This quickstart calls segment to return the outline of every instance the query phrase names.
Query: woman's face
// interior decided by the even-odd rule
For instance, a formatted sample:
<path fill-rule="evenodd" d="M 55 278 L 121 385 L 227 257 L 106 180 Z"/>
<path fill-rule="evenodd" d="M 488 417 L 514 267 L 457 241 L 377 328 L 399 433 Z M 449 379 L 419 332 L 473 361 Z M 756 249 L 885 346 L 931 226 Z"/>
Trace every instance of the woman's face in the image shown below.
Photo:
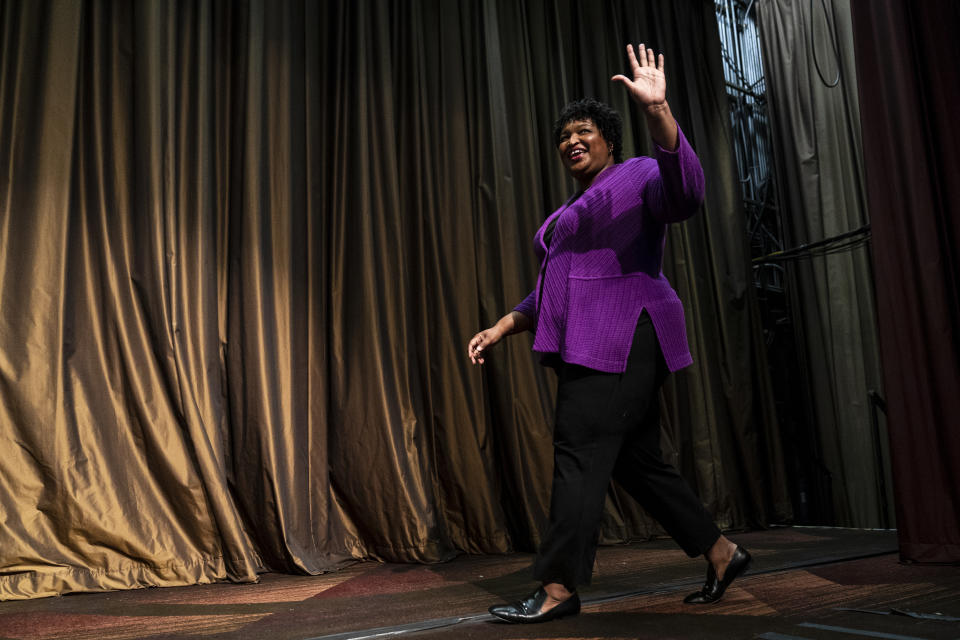
<path fill-rule="evenodd" d="M 614 163 L 612 148 L 603 137 L 599 129 L 591 119 L 571 121 L 562 128 L 558 148 L 562 162 L 572 176 L 586 188 L 601 171 Z"/>

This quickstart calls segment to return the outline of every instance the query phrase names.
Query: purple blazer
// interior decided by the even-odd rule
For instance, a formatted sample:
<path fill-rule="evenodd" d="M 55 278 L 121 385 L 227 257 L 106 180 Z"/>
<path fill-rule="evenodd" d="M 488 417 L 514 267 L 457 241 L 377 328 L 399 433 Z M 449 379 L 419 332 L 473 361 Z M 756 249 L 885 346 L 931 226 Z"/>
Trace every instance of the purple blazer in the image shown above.
<path fill-rule="evenodd" d="M 565 361 L 608 372 L 624 372 L 636 324 L 643 309 L 647 311 L 655 328 L 668 368 L 673 372 L 694 362 L 687 343 L 683 304 L 661 271 L 667 223 L 683 221 L 697 212 L 704 198 L 704 175 L 698 158 L 680 130 L 678 148 L 671 152 L 656 145 L 655 158 L 633 158 L 604 170 L 575 202 L 552 213 L 534 236 L 534 249 L 542 265 L 535 289 L 514 309 L 535 320 L 534 350 L 545 354 L 556 353 Z M 557 217 L 545 273 L 543 266 L 548 249 L 543 242 L 543 232 L 553 219 Z"/>

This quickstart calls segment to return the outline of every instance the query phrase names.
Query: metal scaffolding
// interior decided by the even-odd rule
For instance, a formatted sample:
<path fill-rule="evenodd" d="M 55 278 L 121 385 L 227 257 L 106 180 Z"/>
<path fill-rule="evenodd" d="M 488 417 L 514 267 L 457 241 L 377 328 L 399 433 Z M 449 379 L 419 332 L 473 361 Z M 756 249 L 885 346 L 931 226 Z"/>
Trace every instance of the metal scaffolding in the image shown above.
<path fill-rule="evenodd" d="M 798 331 L 791 308 L 791 288 L 794 281 L 789 260 L 769 258 L 800 255 L 800 248 L 809 255 L 814 243 L 785 251 L 785 235 L 778 198 L 778 186 L 761 48 L 753 0 L 714 0 L 719 31 L 734 150 L 739 175 L 756 292 L 766 350 L 769 378 L 782 440 L 785 444 L 784 462 L 788 472 L 794 522 L 799 524 L 834 523 L 830 472 L 821 460 L 816 431 L 808 428 L 813 410 L 807 389 L 806 375 L 798 347 Z"/>
<path fill-rule="evenodd" d="M 730 110 L 734 149 L 741 186 L 741 193 L 747 219 L 747 228 L 752 259 L 784 249 L 784 238 L 776 196 L 776 186 L 771 147 L 770 128 L 766 97 L 766 88 L 757 28 L 752 12 L 753 0 L 715 0 L 715 9 L 718 21 L 725 80 Z M 784 284 L 783 265 L 766 263 L 754 263 L 754 282 L 757 287 L 767 292 L 782 293 Z"/>

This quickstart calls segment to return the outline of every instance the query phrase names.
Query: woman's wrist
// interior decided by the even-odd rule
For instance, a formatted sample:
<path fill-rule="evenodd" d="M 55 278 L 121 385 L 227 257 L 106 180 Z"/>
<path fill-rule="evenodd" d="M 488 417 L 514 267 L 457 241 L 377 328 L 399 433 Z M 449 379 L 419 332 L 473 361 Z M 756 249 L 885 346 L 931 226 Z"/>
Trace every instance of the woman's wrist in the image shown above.
<path fill-rule="evenodd" d="M 511 314 L 508 314 L 501 318 L 491 329 L 497 333 L 498 339 L 510 335 L 512 332 L 514 323 Z"/>
<path fill-rule="evenodd" d="M 530 319 L 524 314 L 515 310 L 506 315 L 498 321 L 496 328 L 501 332 L 501 336 L 506 336 L 522 332 L 528 329 L 530 325 Z"/>
<path fill-rule="evenodd" d="M 665 101 L 647 105 L 643 107 L 646 117 L 649 118 L 658 119 L 669 115 L 670 111 L 669 104 Z"/>
<path fill-rule="evenodd" d="M 676 122 L 669 107 L 668 103 L 664 101 L 655 105 L 649 105 L 644 109 L 648 128 L 653 141 L 665 149 L 675 150 L 678 143 L 678 134 Z"/>

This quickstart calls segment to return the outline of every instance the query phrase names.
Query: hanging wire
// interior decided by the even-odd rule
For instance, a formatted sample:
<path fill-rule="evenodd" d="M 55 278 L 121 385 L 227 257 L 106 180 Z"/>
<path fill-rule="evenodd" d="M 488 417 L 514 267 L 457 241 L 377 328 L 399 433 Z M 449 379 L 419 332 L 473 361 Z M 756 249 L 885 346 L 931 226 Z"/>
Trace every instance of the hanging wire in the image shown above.
<path fill-rule="evenodd" d="M 818 241 L 800 245 L 796 247 L 775 252 L 753 259 L 754 263 L 778 262 L 818 257 L 851 251 L 868 244 L 871 236 L 870 225 L 866 224 L 860 228 Z"/>
<path fill-rule="evenodd" d="M 827 24 L 827 29 L 835 55 L 837 63 L 837 74 L 835 79 L 832 83 L 827 81 L 821 68 L 817 56 L 817 51 L 814 40 L 814 0 L 810 0 L 809 3 L 811 23 L 810 26 L 810 47 L 815 67 L 821 80 L 827 88 L 831 88 L 836 87 L 840 81 L 840 58 L 838 46 L 838 37 L 836 31 L 836 16 L 832 0 L 830 14 L 833 18 L 832 25 L 826 6 L 826 0 L 821 0 L 821 5 L 823 9 L 824 18 Z"/>

